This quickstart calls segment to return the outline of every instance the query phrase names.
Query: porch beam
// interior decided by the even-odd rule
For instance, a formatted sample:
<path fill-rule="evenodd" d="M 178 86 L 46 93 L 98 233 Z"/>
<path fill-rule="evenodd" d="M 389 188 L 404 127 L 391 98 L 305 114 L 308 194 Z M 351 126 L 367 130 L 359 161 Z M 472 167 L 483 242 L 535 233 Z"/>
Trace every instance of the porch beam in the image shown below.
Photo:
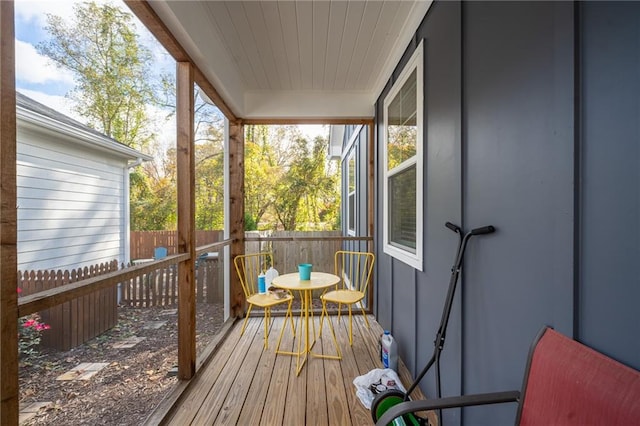
<path fill-rule="evenodd" d="M 146 0 L 124 0 L 124 2 L 145 27 L 150 31 L 173 58 L 178 62 L 189 62 L 192 67 L 194 80 L 207 96 L 230 121 L 237 121 L 238 119 L 232 110 L 227 104 L 216 88 L 210 82 L 196 65 L 190 56 L 169 30 Z"/>
<path fill-rule="evenodd" d="M 177 173 L 177 245 L 178 253 L 188 253 L 191 257 L 178 263 L 178 379 L 189 379 L 194 376 L 196 359 L 195 313 L 195 176 L 194 133 L 194 91 L 193 68 L 190 62 L 178 62 L 176 68 L 176 101 L 177 149 L 176 153 Z"/>
<path fill-rule="evenodd" d="M 17 333 L 17 240 L 16 173 L 16 126 L 14 20 L 14 1 L 0 1 L 0 171 L 1 175 L 0 194 L 0 425 L 17 425 L 19 416 L 18 348 Z"/>
<path fill-rule="evenodd" d="M 244 129 L 243 123 L 238 121 L 229 123 L 229 170 L 230 206 L 229 210 L 230 222 L 230 238 L 233 241 L 231 245 L 230 280 L 230 315 L 233 317 L 239 317 L 244 314 L 245 304 L 245 297 L 237 273 L 233 264 L 233 260 L 237 255 L 244 254 L 245 249 L 244 224 Z"/>
<path fill-rule="evenodd" d="M 285 118 L 246 118 L 242 119 L 242 123 L 246 125 L 296 125 L 305 124 L 328 125 L 373 125 L 373 118 L 369 118 L 353 117 L 354 118 L 344 117 L 335 118 L 333 117 L 311 118 L 290 117 Z"/>

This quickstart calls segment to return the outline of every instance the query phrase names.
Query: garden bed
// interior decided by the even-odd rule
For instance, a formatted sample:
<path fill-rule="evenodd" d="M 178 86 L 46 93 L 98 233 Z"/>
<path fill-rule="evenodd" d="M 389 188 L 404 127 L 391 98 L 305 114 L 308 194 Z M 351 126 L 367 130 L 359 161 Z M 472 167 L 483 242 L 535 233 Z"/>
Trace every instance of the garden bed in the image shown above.
<path fill-rule="evenodd" d="M 21 360 L 19 373 L 20 383 L 20 410 L 35 402 L 48 402 L 45 407 L 39 409 L 35 416 L 21 423 L 25 425 L 60 424 L 78 425 L 83 424 L 138 425 L 144 422 L 177 381 L 173 373 L 177 364 L 177 314 L 175 308 L 161 307 L 144 308 L 118 307 L 118 326 L 80 346 L 64 352 L 43 349 L 37 356 Z M 223 305 L 202 303 L 197 305 L 196 334 L 198 354 L 209 343 L 223 324 Z M 83 363 L 106 363 L 106 367 L 87 380 L 58 380 L 56 378 Z M 143 339 L 132 347 L 122 348 L 117 344 L 135 336 Z"/>

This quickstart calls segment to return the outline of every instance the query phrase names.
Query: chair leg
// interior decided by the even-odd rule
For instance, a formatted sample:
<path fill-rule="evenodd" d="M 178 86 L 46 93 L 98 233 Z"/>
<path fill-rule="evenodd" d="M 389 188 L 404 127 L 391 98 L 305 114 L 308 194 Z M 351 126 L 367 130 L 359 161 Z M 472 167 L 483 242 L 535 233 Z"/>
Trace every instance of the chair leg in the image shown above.
<path fill-rule="evenodd" d="M 350 344 L 352 347 L 353 342 L 352 329 L 352 305 L 350 304 L 348 305 L 349 317 L 349 338 Z"/>
<path fill-rule="evenodd" d="M 286 327 L 287 325 L 287 319 L 288 317 L 291 323 L 292 331 L 293 336 L 295 336 L 295 328 L 293 318 L 293 314 L 291 308 L 293 299 L 289 301 L 289 302 L 287 311 L 285 315 L 284 325 L 281 329 L 277 343 L 276 347 L 275 352 L 278 353 L 283 335 Z"/>
<path fill-rule="evenodd" d="M 360 308 L 361 310 L 367 326 L 367 328 L 370 328 L 369 322 L 366 315 L 362 301 L 360 301 Z"/>
<path fill-rule="evenodd" d="M 332 321 L 326 310 L 326 306 L 324 304 L 323 307 L 323 313 L 322 318 L 324 318 L 326 312 L 326 318 L 328 322 L 330 332 L 331 332 L 334 344 L 335 344 L 336 350 L 337 356 L 336 354 L 337 359 L 341 359 L 341 353 L 334 328 L 332 324 Z M 322 337 L 322 328 L 323 322 L 321 318 L 320 332 L 319 336 Z"/>
<path fill-rule="evenodd" d="M 319 335 L 322 336 L 323 325 L 324 321 L 325 315 L 328 316 L 328 312 L 326 310 L 326 301 L 322 300 L 322 308 L 320 322 Z"/>
<path fill-rule="evenodd" d="M 268 331 L 269 327 L 270 309 L 268 308 L 264 308 L 264 349 L 268 349 Z"/>
<path fill-rule="evenodd" d="M 288 310 L 287 314 L 289 317 L 292 329 L 292 334 L 295 335 L 295 329 L 292 310 L 292 304 L 293 300 L 294 299 L 290 300 L 288 306 Z M 286 317 L 285 319 L 285 328 L 286 326 Z"/>
<path fill-rule="evenodd" d="M 316 337 L 316 333 L 314 317 L 314 309 L 312 303 L 312 297 L 308 300 L 308 303 L 312 304 L 309 307 L 309 308 L 311 315 L 311 319 L 313 331 L 314 340 L 315 342 Z"/>
<path fill-rule="evenodd" d="M 244 332 L 250 315 L 249 315 L 253 306 L 254 305 L 249 305 L 249 307 L 246 314 L 245 315 L 245 319 L 243 323 L 243 326 L 241 330 L 241 336 L 242 336 Z"/>

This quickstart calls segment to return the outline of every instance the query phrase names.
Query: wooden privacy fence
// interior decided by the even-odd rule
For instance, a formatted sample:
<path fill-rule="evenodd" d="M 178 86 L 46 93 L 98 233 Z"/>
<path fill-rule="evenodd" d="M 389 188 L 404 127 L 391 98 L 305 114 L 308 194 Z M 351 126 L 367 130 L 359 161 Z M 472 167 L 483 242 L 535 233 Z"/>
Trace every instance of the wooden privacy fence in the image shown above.
<path fill-rule="evenodd" d="M 333 273 L 334 269 L 334 255 L 336 251 L 341 249 L 343 243 L 339 240 L 308 240 L 309 238 L 340 237 L 341 233 L 337 231 L 319 231 L 315 232 L 301 231 L 278 231 L 274 232 L 262 231 L 249 231 L 245 233 L 246 238 L 268 237 L 279 238 L 284 240 L 264 241 L 246 241 L 245 246 L 245 253 L 252 253 L 272 249 L 274 260 L 274 267 L 280 274 L 296 272 L 299 263 L 312 263 L 314 271 L 327 272 Z M 305 238 L 305 240 L 295 240 L 298 238 Z"/>
<path fill-rule="evenodd" d="M 85 342 L 99 335 L 117 324 L 117 291 L 115 286 L 101 290 L 48 309 L 39 313 L 43 322 L 52 327 L 42 334 L 41 344 L 46 347 L 64 351 L 68 350 Z M 25 296 L 106 273 L 118 270 L 118 262 L 115 260 L 110 262 L 72 270 L 18 271 L 18 286 L 22 291 L 20 295 Z"/>
<path fill-rule="evenodd" d="M 176 254 L 177 240 L 177 231 L 130 231 L 130 257 L 132 260 L 141 259 L 149 259 L 154 257 L 154 248 L 159 247 L 166 247 L 168 250 L 168 255 Z M 217 242 L 222 240 L 223 234 L 223 230 L 196 230 L 196 247 Z"/>
<path fill-rule="evenodd" d="M 178 297 L 177 265 L 171 265 L 164 268 L 157 269 L 151 273 L 140 275 L 120 284 L 121 293 L 120 304 L 138 307 L 165 306 L 177 305 Z M 223 274 L 222 261 L 218 259 L 218 252 L 210 256 L 198 259 L 196 270 L 196 302 L 217 303 L 223 303 L 224 290 L 223 285 Z"/>
<path fill-rule="evenodd" d="M 45 347 L 63 351 L 76 347 L 108 330 L 117 324 L 118 317 L 117 304 L 139 307 L 166 306 L 176 306 L 178 300 L 177 265 L 171 265 L 145 274 L 141 274 L 116 286 L 98 291 L 40 312 L 41 320 L 52 327 L 42 334 L 41 344 Z M 21 290 L 20 296 L 26 296 L 74 282 L 118 270 L 118 262 L 115 260 L 107 263 L 71 270 L 18 271 L 18 286 Z M 218 261 L 218 252 L 198 260 L 196 272 L 196 302 L 223 303 L 224 292 L 223 283 L 223 269 Z"/>

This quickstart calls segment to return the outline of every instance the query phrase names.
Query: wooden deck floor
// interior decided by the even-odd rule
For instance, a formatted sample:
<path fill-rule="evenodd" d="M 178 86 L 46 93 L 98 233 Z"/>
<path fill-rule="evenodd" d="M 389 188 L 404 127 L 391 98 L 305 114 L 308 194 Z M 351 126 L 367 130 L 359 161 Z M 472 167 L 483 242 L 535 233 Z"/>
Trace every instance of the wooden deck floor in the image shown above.
<path fill-rule="evenodd" d="M 344 316 L 339 323 L 332 317 L 342 355 L 342 360 L 311 358 L 301 371 L 299 376 L 295 376 L 296 358 L 288 355 L 276 355 L 275 351 L 278 335 L 284 321 L 283 317 L 273 318 L 269 340 L 269 348 L 263 351 L 263 325 L 261 317 L 250 318 L 245 334 L 240 337 L 241 321 L 236 322 L 214 356 L 189 383 L 184 383 L 183 390 L 172 407 L 160 407 L 147 423 L 173 425 L 300 425 L 373 425 L 372 417 L 356 396 L 353 379 L 375 368 L 381 368 L 378 353 L 378 339 L 382 332 L 380 325 L 370 316 L 369 320 L 371 327 L 367 329 L 362 315 L 354 316 L 354 344 L 350 347 L 348 339 L 348 321 Z M 336 353 L 329 333 L 325 328 L 322 339 L 318 340 L 313 350 Z M 399 361 L 399 374 L 406 388 L 411 384 L 412 380 L 403 363 Z M 293 348 L 293 338 L 289 330 L 283 339 L 280 349 Z M 425 398 L 418 390 L 411 395 L 414 399 Z"/>

